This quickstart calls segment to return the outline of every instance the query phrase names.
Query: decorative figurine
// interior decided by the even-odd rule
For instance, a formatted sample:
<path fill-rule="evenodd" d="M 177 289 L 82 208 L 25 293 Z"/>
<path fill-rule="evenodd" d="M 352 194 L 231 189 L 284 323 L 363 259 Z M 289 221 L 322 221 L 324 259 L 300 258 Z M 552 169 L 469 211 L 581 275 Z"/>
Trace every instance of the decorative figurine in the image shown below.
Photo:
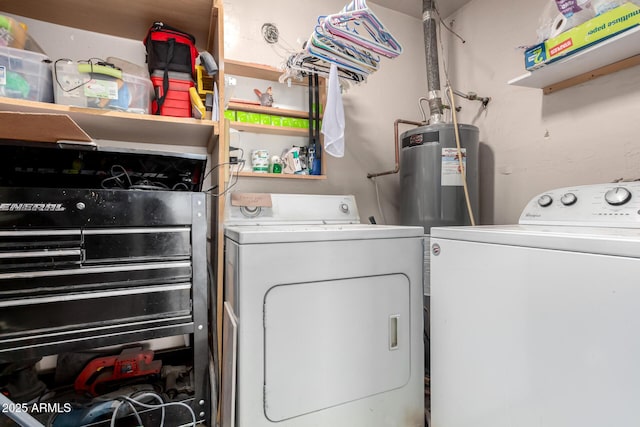
<path fill-rule="evenodd" d="M 254 89 L 254 93 L 258 96 L 260 103 L 261 106 L 264 106 L 271 107 L 273 104 L 272 87 L 268 87 L 265 93 L 263 93 L 259 90 L 258 89 Z"/>

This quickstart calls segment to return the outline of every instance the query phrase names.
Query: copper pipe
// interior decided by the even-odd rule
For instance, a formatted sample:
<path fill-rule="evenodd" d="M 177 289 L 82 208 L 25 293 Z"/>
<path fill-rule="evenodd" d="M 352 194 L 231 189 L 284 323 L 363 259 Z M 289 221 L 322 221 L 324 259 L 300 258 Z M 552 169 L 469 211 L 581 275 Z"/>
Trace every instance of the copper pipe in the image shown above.
<path fill-rule="evenodd" d="M 417 126 L 421 126 L 425 124 L 425 123 L 418 122 L 401 119 L 397 119 L 394 123 L 394 132 L 395 154 L 395 168 L 389 171 L 378 173 L 368 173 L 366 178 L 373 178 L 386 175 L 394 174 L 398 173 L 400 168 L 399 157 L 399 138 L 398 129 L 400 123 L 413 125 Z"/>

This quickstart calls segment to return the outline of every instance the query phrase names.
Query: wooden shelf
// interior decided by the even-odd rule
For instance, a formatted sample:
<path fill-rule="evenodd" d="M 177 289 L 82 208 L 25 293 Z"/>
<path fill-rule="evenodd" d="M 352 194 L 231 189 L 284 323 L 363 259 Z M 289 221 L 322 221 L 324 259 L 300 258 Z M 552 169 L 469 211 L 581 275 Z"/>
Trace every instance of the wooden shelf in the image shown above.
<path fill-rule="evenodd" d="M 309 130 L 306 128 L 294 128 L 265 125 L 241 122 L 234 121 L 230 123 L 230 127 L 237 130 L 255 133 L 290 136 L 300 136 L 304 137 L 309 135 Z"/>
<path fill-rule="evenodd" d="M 276 68 L 265 65 L 253 63 L 248 63 L 225 58 L 224 63 L 224 70 L 226 74 L 241 76 L 265 80 L 278 81 L 280 76 L 284 72 Z"/>
<path fill-rule="evenodd" d="M 288 117 L 308 119 L 310 114 L 306 111 L 284 109 L 280 108 L 268 107 L 257 105 L 240 103 L 236 102 L 229 102 L 228 107 L 229 110 L 242 111 L 255 113 L 268 114 L 279 116 L 284 116 Z"/>
<path fill-rule="evenodd" d="M 533 88 L 541 88 L 545 94 L 551 93 L 604 75 L 640 64 L 640 27 L 635 27 L 622 33 L 598 43 L 574 54 L 513 79 L 508 82 L 509 85 L 521 86 Z"/>
<path fill-rule="evenodd" d="M 225 74 L 253 78 L 262 80 L 279 81 L 280 76 L 284 74 L 284 71 L 267 65 L 253 63 L 249 63 L 225 58 L 224 63 L 224 70 Z M 308 79 L 306 78 L 300 80 L 291 80 L 291 83 L 295 85 L 308 85 Z M 324 79 L 320 79 L 321 83 L 321 86 L 324 85 Z"/>
<path fill-rule="evenodd" d="M 222 68 L 224 74 L 239 76 L 272 81 L 278 81 L 283 71 L 270 66 L 227 59 L 225 57 Z M 305 137 L 309 136 L 309 128 L 300 128 L 282 127 L 250 123 L 234 121 L 229 121 L 229 127 L 241 131 L 259 134 L 264 134 Z M 242 111 L 253 113 L 277 115 L 287 117 L 308 119 L 309 111 L 291 110 L 234 102 L 229 102 L 228 110 Z M 270 174 L 248 172 L 250 171 L 241 172 L 237 175 L 243 177 L 286 179 L 321 180 L 327 179 L 325 162 L 321 162 L 321 175 Z M 326 79 L 320 78 L 320 105 L 326 105 Z M 297 85 L 308 85 L 308 78 L 301 81 L 291 81 Z M 323 145 L 323 138 L 321 134 L 319 144 Z M 299 86 L 296 90 L 300 90 Z"/>
<path fill-rule="evenodd" d="M 324 175 L 307 175 L 285 174 L 261 173 L 248 172 L 242 171 L 238 173 L 238 176 L 243 177 L 266 178 L 295 179 L 318 180 L 324 180 L 328 178 Z"/>
<path fill-rule="evenodd" d="M 107 1 L 63 0 L 48 1 L 36 0 L 0 0 L 0 11 L 56 24 L 142 41 L 153 22 L 160 21 L 189 33 L 195 36 L 198 49 L 205 49 L 213 43 L 216 28 L 210 28 L 218 11 L 214 4 L 214 0 L 190 0 L 177 3 L 172 0 L 111 0 Z"/>
<path fill-rule="evenodd" d="M 68 106 L 0 97 L 0 111 L 7 111 L 37 113 L 65 114 L 69 116 L 93 139 L 100 139 L 160 144 L 211 147 L 218 134 L 218 122 L 162 116 L 129 113 L 125 112 Z"/>

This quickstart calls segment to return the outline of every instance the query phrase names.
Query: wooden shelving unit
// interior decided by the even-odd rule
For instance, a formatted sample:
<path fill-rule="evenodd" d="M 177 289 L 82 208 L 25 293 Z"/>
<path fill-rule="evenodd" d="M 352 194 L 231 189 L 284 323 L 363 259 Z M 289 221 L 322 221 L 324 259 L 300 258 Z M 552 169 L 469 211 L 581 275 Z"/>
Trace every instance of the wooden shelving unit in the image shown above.
<path fill-rule="evenodd" d="M 598 43 L 590 47 L 533 71 L 528 72 L 509 81 L 509 85 L 543 89 L 543 93 L 547 94 L 591 80 L 598 77 L 640 64 L 640 27 L 635 27 L 622 33 Z"/>
<path fill-rule="evenodd" d="M 271 81 L 278 81 L 283 72 L 276 68 L 265 65 L 238 61 L 229 59 L 224 59 L 224 74 L 226 74 Z M 229 121 L 229 127 L 240 131 L 261 134 L 305 137 L 309 135 L 309 128 L 296 128 L 275 126 L 234 121 Z M 243 111 L 251 113 L 266 114 L 287 117 L 309 119 L 309 111 L 285 109 L 234 102 L 229 102 L 228 110 Z M 317 180 L 326 179 L 325 162 L 321 162 L 321 175 L 299 175 L 269 174 L 246 172 L 240 172 L 237 176 L 256 178 L 273 178 Z M 326 101 L 326 85 L 324 79 L 320 79 L 320 104 L 324 105 Z M 293 84 L 308 86 L 308 80 L 304 79 L 300 81 L 294 81 Z M 320 142 L 322 146 L 322 136 Z"/>
<path fill-rule="evenodd" d="M 151 24 L 158 20 L 189 32 L 195 36 L 198 49 L 211 51 L 218 62 L 222 56 L 221 9 L 219 0 L 191 0 L 176 8 L 175 3 L 168 0 L 141 0 L 133 2 L 125 0 L 115 0 L 107 2 L 88 2 L 81 0 L 52 0 L 45 2 L 37 0 L 0 0 L 0 11 L 42 21 L 135 40 L 143 41 Z M 69 115 L 91 138 L 148 143 L 207 147 L 210 153 L 218 142 L 219 130 L 218 122 L 190 119 L 137 114 L 115 111 L 75 107 L 5 98 L 0 98 L 0 111 L 8 111 L 64 114 Z M 215 76 L 217 81 L 220 88 L 219 76 Z"/>
<path fill-rule="evenodd" d="M 197 0 L 181 1 L 178 6 L 175 1 L 165 0 L 111 0 L 103 2 L 80 0 L 0 0 L 0 11 L 65 26 L 141 41 L 146 37 L 147 30 L 153 22 L 160 21 L 177 28 L 186 30 L 195 37 L 198 49 L 207 49 L 214 46 L 217 28 L 212 23 L 217 21 L 219 10 L 214 4 L 214 0 Z"/>
<path fill-rule="evenodd" d="M 117 111 L 77 107 L 0 97 L 0 111 L 9 111 L 29 113 L 65 114 L 72 118 L 92 139 L 100 139 L 158 144 L 210 147 L 218 133 L 218 123 L 211 121 L 129 113 Z"/>
<path fill-rule="evenodd" d="M 112 0 L 105 2 L 95 2 L 79 0 L 0 0 L 0 12 L 46 22 L 142 42 L 146 36 L 149 28 L 156 20 L 188 32 L 195 37 L 198 50 L 210 52 L 220 67 L 218 74 L 214 76 L 219 92 L 219 105 L 223 105 L 224 95 L 224 57 L 223 0 L 190 0 L 176 3 L 172 0 Z M 115 111 L 75 107 L 0 97 L 0 111 L 22 113 L 51 114 L 69 116 L 90 138 L 112 140 L 119 148 L 140 147 L 147 143 L 180 146 L 188 153 L 196 147 L 195 151 L 202 152 L 202 147 L 206 147 L 213 165 L 223 163 L 228 157 L 224 132 L 218 121 L 211 121 L 137 114 Z M 211 223 L 206 236 L 211 242 L 210 260 L 216 274 L 217 316 L 212 325 L 221 339 L 223 249 L 221 235 L 224 201 L 224 197 L 211 197 Z M 226 168 L 218 168 L 209 175 L 213 186 L 224 187 Z M 205 399 L 195 402 L 196 417 L 200 418 L 211 409 Z M 205 425 L 215 424 L 216 413 L 207 414 Z M 197 372 L 198 383 L 204 384 L 205 373 Z M 218 341 L 218 356 L 221 361 L 221 345 Z M 192 298 L 203 298 L 201 294 Z M 50 133 L 45 138 L 53 138 Z"/>

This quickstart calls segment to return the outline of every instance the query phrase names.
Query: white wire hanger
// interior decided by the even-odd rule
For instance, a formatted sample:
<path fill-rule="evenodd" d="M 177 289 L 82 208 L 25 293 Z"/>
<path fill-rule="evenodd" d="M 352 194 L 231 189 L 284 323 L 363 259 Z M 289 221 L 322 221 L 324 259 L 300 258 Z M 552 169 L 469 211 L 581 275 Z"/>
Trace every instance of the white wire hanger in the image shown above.
<path fill-rule="evenodd" d="M 373 12 L 366 4 L 366 0 L 352 0 L 340 13 L 329 15 L 325 18 L 325 27 L 327 31 L 337 37 L 345 39 L 359 45 L 368 50 L 372 51 L 389 58 L 394 58 L 402 53 L 402 46 L 390 32 L 386 29 L 382 23 Z"/>
<path fill-rule="evenodd" d="M 319 17 L 318 24 L 309 38 L 303 46 L 302 51 L 290 55 L 286 62 L 285 71 L 279 80 L 283 82 L 289 79 L 295 79 L 300 80 L 311 74 L 316 74 L 327 78 L 332 64 L 336 64 L 338 69 L 338 76 L 344 89 L 348 82 L 353 82 L 357 84 L 366 81 L 367 76 L 380 68 L 380 55 L 390 58 L 396 58 L 402 51 L 402 47 L 392 34 L 388 31 L 366 4 L 366 0 L 353 0 L 343 8 L 341 12 L 323 17 Z"/>

